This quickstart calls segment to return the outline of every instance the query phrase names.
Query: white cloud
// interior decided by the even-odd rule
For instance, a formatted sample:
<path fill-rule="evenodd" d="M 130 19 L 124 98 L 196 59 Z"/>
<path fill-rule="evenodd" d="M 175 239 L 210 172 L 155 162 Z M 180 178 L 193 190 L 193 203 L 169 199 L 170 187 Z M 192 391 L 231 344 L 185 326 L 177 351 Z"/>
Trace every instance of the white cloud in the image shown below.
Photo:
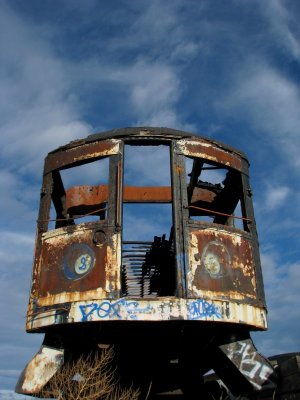
<path fill-rule="evenodd" d="M 273 355 L 285 352 L 291 352 L 297 350 L 299 341 L 298 334 L 300 327 L 300 303 L 299 292 L 300 270 L 300 264 L 285 262 L 283 255 L 268 252 L 261 255 L 265 286 L 266 297 L 268 309 L 269 332 L 258 335 L 258 346 L 261 351 L 268 355 Z"/>
<path fill-rule="evenodd" d="M 300 91 L 298 85 L 273 67 L 259 60 L 250 57 L 245 64 L 241 65 L 239 73 L 235 77 L 230 93 L 225 93 L 217 103 L 219 108 L 226 112 L 238 116 L 242 116 L 257 133 L 257 137 L 261 140 L 263 136 L 269 142 L 270 150 L 269 158 L 266 162 L 274 162 L 274 157 L 281 153 L 292 167 L 299 167 L 300 163 L 299 153 L 298 149 L 300 145 L 299 127 L 300 125 Z"/>
<path fill-rule="evenodd" d="M 0 185 L 2 189 L 2 193 L 0 199 L 0 207 L 3 215 L 2 220 L 3 224 L 5 220 L 6 229 L 14 229 L 30 231 L 34 232 L 35 226 L 35 222 L 37 215 L 37 211 L 39 195 L 39 186 L 35 182 L 28 186 L 28 182 L 18 174 L 9 171 L 2 169 L 4 170 L 0 170 Z"/>
<path fill-rule="evenodd" d="M 170 108 L 174 107 L 179 97 L 179 80 L 174 70 L 170 66 L 155 63 L 150 65 L 144 62 L 135 65 L 134 69 L 132 71 L 132 99 L 133 105 L 137 110 L 137 115 L 141 112 L 149 115 L 153 117 L 158 113 L 164 111 L 170 111 Z"/>
<path fill-rule="evenodd" d="M 124 240 L 131 240 L 135 241 L 138 240 L 153 241 L 154 236 L 161 236 L 166 233 L 166 239 L 169 239 L 169 237 L 172 225 L 172 212 L 171 205 L 167 204 L 145 205 L 139 205 L 137 206 L 130 204 L 124 207 L 123 225 L 124 229 Z"/>
<path fill-rule="evenodd" d="M 125 146 L 125 184 L 133 186 L 170 186 L 171 182 L 169 164 L 170 166 L 170 150 L 168 146 L 146 146 L 137 148 L 136 146 Z"/>
<path fill-rule="evenodd" d="M 281 0 L 273 0 L 271 1 L 263 2 L 259 2 L 259 6 L 261 10 L 265 13 L 268 19 L 270 25 L 271 31 L 276 38 L 280 45 L 286 48 L 288 53 L 292 55 L 296 59 L 300 62 L 300 50 L 299 37 L 297 37 L 297 33 L 296 28 L 298 25 L 298 20 L 297 15 L 294 14 L 291 9 L 288 9 L 287 3 Z M 299 29 L 298 32 L 299 35 Z"/>
<path fill-rule="evenodd" d="M 126 104 L 128 114 L 132 120 L 132 125 L 143 126 L 165 126 L 173 128 L 190 130 L 195 129 L 193 125 L 185 123 L 181 120 L 181 113 L 178 109 L 178 102 L 182 94 L 183 88 L 180 71 L 176 66 L 169 62 L 160 60 L 152 60 L 145 57 L 139 57 L 138 60 L 132 62 L 121 67 L 117 66 L 104 64 L 100 60 L 93 59 L 83 63 L 79 68 L 75 66 L 73 73 L 75 76 L 86 75 L 99 86 L 110 83 L 113 88 L 117 85 L 123 97 L 129 98 Z M 81 69 L 84 73 L 80 73 Z"/>
<path fill-rule="evenodd" d="M 90 126 L 81 120 L 78 114 L 76 97 L 71 95 L 70 83 L 66 67 L 56 56 L 47 38 L 43 37 L 38 29 L 27 24 L 2 3 L 0 17 L 0 45 L 2 49 L 0 57 L 2 68 L 0 75 L 0 81 L 2 92 L 0 108 L 2 145 L 0 155 L 7 168 L 14 171 L 18 170 L 20 174 L 30 173 L 40 176 L 42 167 L 42 160 L 46 153 L 59 145 L 77 137 L 85 136 L 90 130 Z"/>
<path fill-rule="evenodd" d="M 150 2 L 131 2 L 126 17 L 128 21 L 128 29 L 120 35 L 109 40 L 109 47 L 110 51 L 115 53 L 135 52 L 137 58 L 146 53 L 150 62 L 154 60 L 187 64 L 193 60 L 202 44 L 197 41 L 197 31 L 190 31 L 189 26 L 185 25 L 184 9 L 182 1 L 175 0 L 162 2 L 158 0 L 154 0 Z M 194 10 L 199 15 L 206 5 L 198 2 L 196 7 L 190 3 L 190 8 Z M 115 12 L 114 19 L 118 20 L 119 25 L 123 26 L 124 20 L 118 19 L 122 13 Z"/>
<path fill-rule="evenodd" d="M 291 192 L 289 188 L 284 186 L 275 187 L 271 187 L 270 184 L 266 191 L 266 197 L 264 207 L 266 211 L 273 211 L 278 208 L 282 206 L 283 206 Z"/>
<path fill-rule="evenodd" d="M 138 125 L 165 126 L 190 130 L 194 130 L 195 126 L 182 120 L 182 111 L 177 107 L 184 89 L 184 81 L 182 77 L 182 72 L 185 66 L 192 62 L 202 45 L 192 37 L 190 30 L 184 25 L 181 12 L 182 6 L 182 1 L 153 1 L 148 3 L 132 2 L 128 7 L 128 29 L 122 30 L 124 22 L 119 15 L 124 16 L 122 12 L 114 11 L 113 19 L 119 21 L 121 26 L 121 35 L 112 35 L 103 46 L 102 53 L 92 55 L 76 64 L 69 65 L 68 69 L 77 85 L 95 87 L 100 91 L 102 86 L 108 85 L 113 88 L 117 86 L 121 97 L 128 99 L 126 106 L 128 117 L 132 121 L 132 125 Z M 130 51 L 131 57 L 126 57 L 124 62 L 118 61 Z M 197 10 L 201 9 L 200 5 Z"/>
<path fill-rule="evenodd" d="M 257 148 L 257 152 L 264 151 L 269 147 L 269 154 L 265 154 L 265 164 L 275 164 L 276 157 L 283 157 L 290 166 L 295 168 L 292 173 L 298 174 L 300 162 L 299 154 L 300 138 L 299 132 L 300 120 L 300 91 L 297 77 L 290 68 L 293 60 L 296 62 L 294 72 L 299 67 L 300 55 L 300 31 L 297 17 L 287 5 L 287 3 L 279 0 L 264 2 L 257 2 L 259 11 L 258 18 L 262 18 L 267 28 L 258 31 L 248 44 L 249 36 L 241 38 L 233 43 L 233 47 L 238 54 L 241 50 L 241 46 L 245 46 L 247 51 L 243 52 L 243 56 L 237 64 L 235 59 L 228 58 L 226 66 L 229 70 L 227 80 L 228 84 L 218 97 L 213 100 L 221 117 L 229 118 L 245 124 L 253 129 L 253 139 L 257 141 L 257 146 L 262 145 L 261 149 Z M 233 33 L 234 29 L 227 33 L 228 38 Z M 275 167 L 274 174 L 280 169 Z"/>
<path fill-rule="evenodd" d="M 131 102 L 131 107 L 136 118 L 135 125 L 161 125 L 171 127 L 175 127 L 181 124 L 176 113 L 176 105 L 181 93 L 180 80 L 175 68 L 165 62 L 157 61 L 152 62 L 147 60 L 139 60 L 135 63 L 126 67 L 114 69 L 107 75 L 107 78 L 119 83 L 127 88 Z"/>
<path fill-rule="evenodd" d="M 0 314 L 2 319 L 0 349 L 1 356 L 0 361 L 0 388 L 9 388 L 14 386 L 21 371 L 16 368 L 22 369 L 37 350 L 42 340 L 42 335 L 31 335 L 25 334 L 25 319 L 31 280 L 34 240 L 34 235 L 29 235 L 12 231 L 5 232 L 1 230 L 0 251 L 0 256 L 2 260 L 0 267 L 0 291 L 1 295 L 0 310 Z"/>

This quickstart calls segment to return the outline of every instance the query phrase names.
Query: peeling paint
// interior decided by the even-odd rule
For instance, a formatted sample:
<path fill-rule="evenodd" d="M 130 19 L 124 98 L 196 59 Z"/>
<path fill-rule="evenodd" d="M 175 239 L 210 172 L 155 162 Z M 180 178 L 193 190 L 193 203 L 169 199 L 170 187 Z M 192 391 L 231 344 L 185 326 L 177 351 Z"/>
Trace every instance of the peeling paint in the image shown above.
<path fill-rule="evenodd" d="M 29 394 L 38 393 L 57 371 L 63 363 L 64 359 L 64 350 L 52 348 L 47 346 L 43 345 L 40 350 L 35 356 L 27 365 L 24 370 L 17 384 L 16 390 L 20 393 Z"/>
<path fill-rule="evenodd" d="M 203 320 L 208 321 L 244 324 L 262 329 L 267 329 L 266 315 L 266 311 L 252 305 L 239 303 L 232 301 L 212 300 L 209 298 L 182 299 L 170 298 L 163 298 L 155 300 L 145 300 L 122 298 L 116 301 L 106 299 L 102 300 L 78 301 L 70 303 L 70 309 L 67 313 L 66 322 L 72 323 L 94 321 L 108 321 L 121 320 L 130 322 L 139 321 L 159 321 L 182 320 Z M 36 315 L 32 315 L 30 325 L 28 323 L 28 328 L 35 330 L 53 324 L 61 322 L 55 320 L 55 310 L 52 311 L 42 312 Z"/>
<path fill-rule="evenodd" d="M 267 329 L 266 310 L 252 201 L 249 195 L 248 160 L 241 152 L 211 140 L 164 128 L 125 128 L 71 143 L 52 152 L 46 157 L 36 240 L 31 292 L 26 323 L 27 332 L 52 332 L 53 326 L 61 337 L 65 335 L 67 325 L 75 324 L 82 334 L 93 327 L 114 326 L 118 320 L 123 327 L 138 326 L 137 322 L 193 321 L 192 325 L 201 331 L 201 327 L 220 327 L 221 338 L 224 324 L 231 324 L 233 333 L 237 328 L 246 331 Z M 144 145 L 162 145 L 169 148 L 171 164 L 165 167 L 172 171 L 171 185 L 162 187 L 143 186 L 123 186 L 123 147 L 132 143 L 138 149 Z M 170 236 L 156 236 L 142 243 L 137 230 L 137 242 L 126 242 L 122 239 L 123 229 L 122 221 L 123 203 L 172 203 L 173 214 Z M 48 381 L 62 363 L 63 353 L 44 347 L 26 367 L 20 389 L 22 393 L 34 393 Z M 103 157 L 108 157 L 109 166 L 108 181 L 98 185 L 64 187 L 61 170 L 98 160 Z M 222 172 L 226 178 L 220 183 L 206 182 L 202 175 L 212 168 Z M 57 214 L 51 221 L 55 227 L 50 230 L 50 204 Z M 240 229 L 234 228 L 233 219 L 241 222 Z M 193 164 L 191 172 L 187 171 L 188 157 Z M 235 214 L 238 203 L 241 209 L 240 214 Z M 243 370 L 244 360 L 238 367 Z M 266 371 L 262 369 L 261 379 Z"/>
<path fill-rule="evenodd" d="M 205 229 L 201 230 L 191 230 L 190 238 L 189 267 L 187 275 L 188 279 L 188 287 L 191 297 L 198 296 L 211 296 L 211 298 L 234 299 L 244 300 L 248 298 L 255 298 L 256 294 L 255 267 L 253 261 L 251 247 L 247 239 L 239 236 L 237 241 L 235 234 L 215 229 Z M 248 263 L 245 265 L 245 255 L 247 254 Z"/>

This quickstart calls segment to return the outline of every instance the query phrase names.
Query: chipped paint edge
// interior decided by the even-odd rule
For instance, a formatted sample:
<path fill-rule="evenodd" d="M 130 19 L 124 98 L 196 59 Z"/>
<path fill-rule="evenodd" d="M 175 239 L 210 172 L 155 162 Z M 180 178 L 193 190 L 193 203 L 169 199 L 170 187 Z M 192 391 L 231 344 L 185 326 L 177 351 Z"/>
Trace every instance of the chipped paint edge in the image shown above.
<path fill-rule="evenodd" d="M 23 371 L 16 386 L 16 393 L 29 394 L 38 393 L 53 376 L 62 365 L 64 361 L 64 349 L 58 349 L 54 348 L 44 345 L 42 345 L 39 351 L 33 358 L 26 366 Z"/>
<path fill-rule="evenodd" d="M 65 317 L 62 322 L 56 315 L 56 309 L 48 310 L 32 316 L 27 319 L 27 331 L 32 331 L 53 325 L 64 323 L 80 323 L 100 321 L 166 321 L 175 320 L 198 321 L 208 321 L 248 325 L 261 330 L 267 329 L 266 309 L 252 305 L 229 301 L 215 300 L 201 298 L 189 299 L 184 299 L 168 298 L 157 300 L 149 300 L 145 299 L 141 300 L 133 298 L 120 298 L 115 300 L 102 299 L 73 302 L 70 305 L 70 309 L 65 311 Z"/>

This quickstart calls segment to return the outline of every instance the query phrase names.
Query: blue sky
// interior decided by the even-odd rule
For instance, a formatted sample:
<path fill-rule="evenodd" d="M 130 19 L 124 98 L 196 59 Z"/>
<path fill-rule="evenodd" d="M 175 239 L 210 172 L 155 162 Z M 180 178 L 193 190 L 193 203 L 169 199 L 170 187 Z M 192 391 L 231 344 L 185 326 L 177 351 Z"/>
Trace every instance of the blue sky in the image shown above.
<path fill-rule="evenodd" d="M 251 162 L 251 175 L 269 315 L 269 331 L 253 335 L 259 350 L 267 355 L 300 350 L 300 259 L 299 255 L 300 201 L 300 136 L 299 132 L 300 120 L 300 2 L 296 0 L 226 0 L 151 0 L 80 1 L 76 0 L 0 0 L 0 130 L 1 138 L 0 159 L 1 204 L 0 239 L 0 305 L 1 319 L 0 342 L 0 390 L 13 388 L 19 372 L 39 347 L 42 336 L 25 334 L 24 327 L 30 283 L 36 220 L 43 159 L 49 151 L 74 139 L 84 137 L 91 133 L 118 127 L 152 125 L 186 130 L 222 141 L 246 152 Z"/>

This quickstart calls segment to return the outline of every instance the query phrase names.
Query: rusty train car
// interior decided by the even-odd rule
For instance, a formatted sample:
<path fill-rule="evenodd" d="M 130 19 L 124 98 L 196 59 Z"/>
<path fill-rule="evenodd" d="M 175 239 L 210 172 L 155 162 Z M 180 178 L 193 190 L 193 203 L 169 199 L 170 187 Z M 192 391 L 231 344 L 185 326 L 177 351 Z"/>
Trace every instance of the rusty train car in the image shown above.
<path fill-rule="evenodd" d="M 276 378 L 272 365 L 256 350 L 249 332 L 267 329 L 266 307 L 249 176 L 249 163 L 244 153 L 216 141 L 169 128 L 136 127 L 112 130 L 74 141 L 49 153 L 45 161 L 38 219 L 31 291 L 26 323 L 26 332 L 46 334 L 40 350 L 24 369 L 15 390 L 20 393 L 37 395 L 64 363 L 85 352 L 95 351 L 99 344 L 114 344 L 121 376 L 140 384 L 151 381 L 158 392 L 164 386 L 181 388 L 187 398 L 192 398 L 203 389 L 203 375 L 212 368 L 232 393 L 238 395 L 276 388 Z M 153 232 L 149 228 L 159 226 L 160 219 L 164 221 L 163 231 Z M 141 183 L 142 169 L 149 178 Z M 154 170 L 158 163 L 161 170 Z"/>

